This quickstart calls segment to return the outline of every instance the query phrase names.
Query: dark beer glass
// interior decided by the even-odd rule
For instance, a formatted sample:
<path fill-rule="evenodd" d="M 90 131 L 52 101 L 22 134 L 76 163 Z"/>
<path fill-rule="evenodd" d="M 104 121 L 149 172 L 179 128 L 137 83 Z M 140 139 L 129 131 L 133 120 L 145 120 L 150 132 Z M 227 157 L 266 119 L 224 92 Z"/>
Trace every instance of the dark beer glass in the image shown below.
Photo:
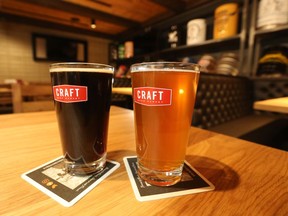
<path fill-rule="evenodd" d="M 112 79 L 114 68 L 108 65 L 92 63 L 58 63 L 50 65 L 50 72 L 54 99 L 64 158 L 65 167 L 68 172 L 74 174 L 88 174 L 100 171 L 105 167 L 106 159 L 106 154 L 107 138 L 109 118 L 111 92 L 112 84 Z"/>

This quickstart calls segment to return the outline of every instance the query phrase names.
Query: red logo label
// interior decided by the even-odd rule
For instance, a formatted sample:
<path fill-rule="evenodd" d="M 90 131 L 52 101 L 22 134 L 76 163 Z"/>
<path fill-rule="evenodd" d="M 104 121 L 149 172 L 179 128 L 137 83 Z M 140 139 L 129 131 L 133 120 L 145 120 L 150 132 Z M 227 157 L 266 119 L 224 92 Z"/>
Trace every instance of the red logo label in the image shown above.
<path fill-rule="evenodd" d="M 88 100 L 87 87 L 85 86 L 67 85 L 56 85 L 58 86 L 53 86 L 53 90 L 54 100 L 57 101 L 67 103 L 81 102 L 86 101 Z"/>
<path fill-rule="evenodd" d="M 139 87 L 133 89 L 134 91 L 133 96 L 135 103 L 136 103 L 148 106 L 168 106 L 172 104 L 172 89 L 159 88 L 151 87 Z"/>

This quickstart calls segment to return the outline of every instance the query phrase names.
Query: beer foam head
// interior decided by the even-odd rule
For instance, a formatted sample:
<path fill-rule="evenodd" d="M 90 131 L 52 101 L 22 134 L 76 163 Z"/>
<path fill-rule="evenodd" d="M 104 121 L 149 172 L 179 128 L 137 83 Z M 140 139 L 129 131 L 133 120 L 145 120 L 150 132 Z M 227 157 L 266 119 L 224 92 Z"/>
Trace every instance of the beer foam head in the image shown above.
<path fill-rule="evenodd" d="M 190 72 L 199 73 L 200 71 L 200 66 L 196 64 L 192 63 L 172 62 L 145 62 L 141 63 L 133 64 L 131 67 L 131 73 L 139 72 L 152 71 L 171 72 Z"/>
<path fill-rule="evenodd" d="M 115 69 L 111 66 L 103 64 L 93 63 L 56 63 L 50 65 L 50 73 L 57 72 L 87 72 L 102 73 L 106 73 L 113 74 L 114 70 Z"/>

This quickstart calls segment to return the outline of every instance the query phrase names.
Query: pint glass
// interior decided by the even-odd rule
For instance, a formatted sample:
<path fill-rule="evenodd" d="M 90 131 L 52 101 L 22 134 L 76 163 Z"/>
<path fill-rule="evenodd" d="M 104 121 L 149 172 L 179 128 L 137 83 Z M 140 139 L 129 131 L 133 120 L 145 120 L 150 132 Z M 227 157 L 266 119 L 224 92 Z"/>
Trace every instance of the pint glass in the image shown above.
<path fill-rule="evenodd" d="M 107 65 L 92 63 L 57 63 L 50 66 L 50 72 L 52 84 L 54 100 L 63 152 L 64 158 L 64 162 L 67 172 L 74 174 L 88 174 L 100 171 L 105 167 L 106 159 L 106 151 L 110 104 L 112 83 L 113 67 Z"/>
<path fill-rule="evenodd" d="M 132 78 L 133 98 L 136 144 L 136 148 L 138 164 L 138 174 L 142 179 L 151 184 L 159 186 L 167 186 L 172 185 L 181 180 L 182 171 L 184 163 L 186 147 L 188 143 L 189 133 L 199 77 L 199 66 L 195 64 L 175 62 L 150 62 L 146 63 L 135 64 L 131 66 Z"/>

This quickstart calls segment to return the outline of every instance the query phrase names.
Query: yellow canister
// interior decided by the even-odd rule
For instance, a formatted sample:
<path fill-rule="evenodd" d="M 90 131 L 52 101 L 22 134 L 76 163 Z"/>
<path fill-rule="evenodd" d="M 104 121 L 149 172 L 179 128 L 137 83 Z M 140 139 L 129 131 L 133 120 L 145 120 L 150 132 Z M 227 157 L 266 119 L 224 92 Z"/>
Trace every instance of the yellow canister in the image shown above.
<path fill-rule="evenodd" d="M 238 4 L 236 3 L 227 3 L 217 7 L 214 13 L 214 26 L 213 35 L 214 39 L 224 38 L 232 36 L 237 34 L 238 24 Z"/>

